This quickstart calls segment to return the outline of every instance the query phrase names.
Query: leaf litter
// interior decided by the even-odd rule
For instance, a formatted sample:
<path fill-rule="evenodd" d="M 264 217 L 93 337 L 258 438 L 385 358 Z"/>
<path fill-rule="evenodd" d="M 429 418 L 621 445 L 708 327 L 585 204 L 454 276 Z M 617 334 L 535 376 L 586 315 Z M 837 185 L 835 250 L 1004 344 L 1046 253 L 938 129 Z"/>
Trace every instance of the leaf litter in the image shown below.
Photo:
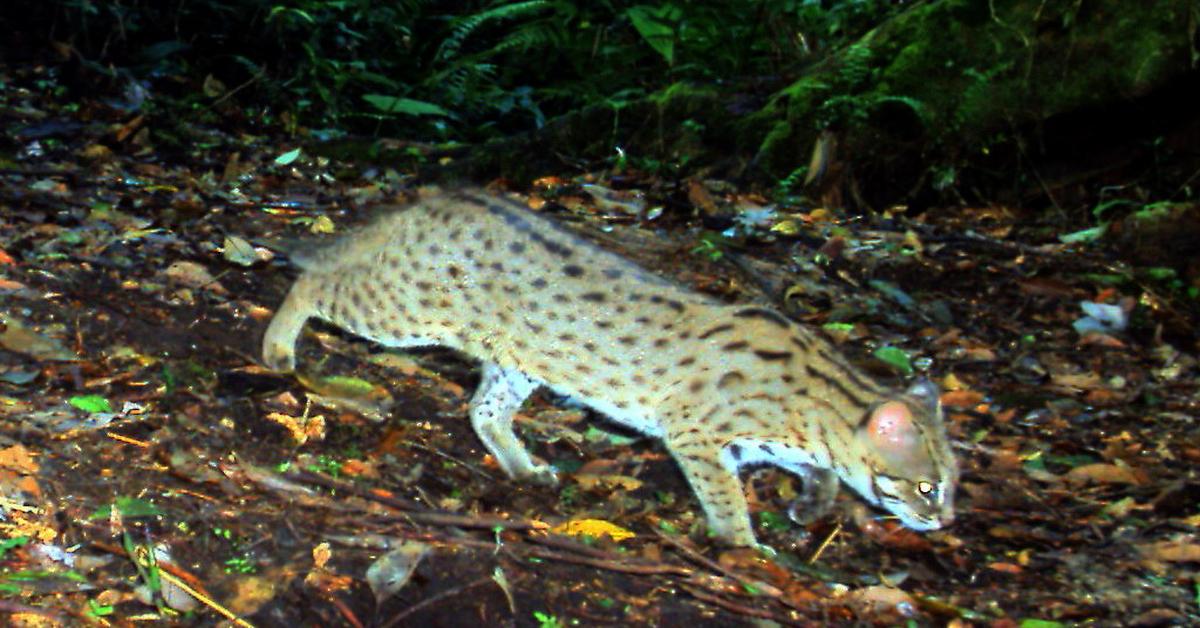
<path fill-rule="evenodd" d="M 844 496 L 834 514 L 798 526 L 779 516 L 799 494 L 793 478 L 771 470 L 751 474 L 748 490 L 762 537 L 777 553 L 722 549 L 700 537 L 696 501 L 660 446 L 632 434 L 597 437 L 588 415 L 542 393 L 522 414 L 521 431 L 566 480 L 557 490 L 511 484 L 482 452 L 465 418 L 465 401 L 477 378 L 470 364 L 443 350 L 396 356 L 319 325 L 304 341 L 304 359 L 322 373 L 293 380 L 255 366 L 262 329 L 289 284 L 287 265 L 270 254 L 271 239 L 340 231 L 367 218 L 369 206 L 403 200 L 402 179 L 362 165 L 336 163 L 260 137 L 213 134 L 206 145 L 171 159 L 148 143 L 153 119 L 116 113 L 117 134 L 80 124 L 61 139 L 89 161 L 88 169 L 27 139 L 19 165 L 0 174 L 0 194 L 9 209 L 0 215 L 0 489 L 6 537 L 4 583 L 24 595 L 28 612 L 51 617 L 235 617 L 248 624 L 361 624 L 373 618 L 447 624 L 469 613 L 491 624 L 545 617 L 638 625 L 937 621 L 957 624 L 1184 623 L 1197 620 L 1200 502 L 1195 305 L 1109 261 L 1090 244 L 1040 237 L 1011 211 L 953 207 L 914 218 L 879 216 L 851 223 L 829 209 L 811 210 L 740 196 L 718 181 L 690 180 L 682 188 L 649 175 L 627 179 L 619 192 L 598 173 L 583 184 L 555 177 L 534 188 L 534 203 L 589 226 L 586 235 L 719 298 L 781 302 L 791 316 L 828 331 L 858 363 L 892 380 L 907 371 L 937 378 L 962 466 L 958 522 L 946 531 L 914 535 Z"/>

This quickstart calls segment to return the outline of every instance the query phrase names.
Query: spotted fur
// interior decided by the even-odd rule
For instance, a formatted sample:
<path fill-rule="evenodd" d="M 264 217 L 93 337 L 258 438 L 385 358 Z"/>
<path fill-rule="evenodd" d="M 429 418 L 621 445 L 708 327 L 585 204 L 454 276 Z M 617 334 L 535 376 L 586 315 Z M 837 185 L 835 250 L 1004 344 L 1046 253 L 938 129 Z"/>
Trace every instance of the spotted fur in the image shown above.
<path fill-rule="evenodd" d="M 723 304 L 650 274 L 624 258 L 601 249 L 510 200 L 476 191 L 438 195 L 392 213 L 298 261 L 304 269 L 266 332 L 263 348 L 264 363 L 279 370 L 293 370 L 295 342 L 307 318 L 316 317 L 389 347 L 449 346 L 483 361 L 483 379 L 470 404 L 470 418 L 477 435 L 509 477 L 554 482 L 552 468 L 535 463 L 512 431 L 512 416 L 539 385 L 576 398 L 615 421 L 664 441 L 699 499 L 711 531 L 731 544 L 750 545 L 756 541 L 737 470 L 744 465 L 775 464 L 806 478 L 822 503 L 832 502 L 839 479 L 916 530 L 936 529 L 952 521 L 956 464 L 948 445 L 936 388 L 922 381 L 899 393 L 884 388 L 848 364 L 825 339 L 769 309 Z"/>

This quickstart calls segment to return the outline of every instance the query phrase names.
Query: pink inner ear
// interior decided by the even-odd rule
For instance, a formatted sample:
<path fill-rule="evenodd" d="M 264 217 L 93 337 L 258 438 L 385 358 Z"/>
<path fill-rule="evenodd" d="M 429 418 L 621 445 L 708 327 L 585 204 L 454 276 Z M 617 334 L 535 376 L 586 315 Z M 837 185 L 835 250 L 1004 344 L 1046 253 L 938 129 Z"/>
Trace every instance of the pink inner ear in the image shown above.
<path fill-rule="evenodd" d="M 918 444 L 919 434 L 914 425 L 913 415 L 910 410 L 903 402 L 891 401 L 880 406 L 874 410 L 866 427 L 872 441 L 881 450 L 893 455 L 905 455 L 912 451 Z"/>

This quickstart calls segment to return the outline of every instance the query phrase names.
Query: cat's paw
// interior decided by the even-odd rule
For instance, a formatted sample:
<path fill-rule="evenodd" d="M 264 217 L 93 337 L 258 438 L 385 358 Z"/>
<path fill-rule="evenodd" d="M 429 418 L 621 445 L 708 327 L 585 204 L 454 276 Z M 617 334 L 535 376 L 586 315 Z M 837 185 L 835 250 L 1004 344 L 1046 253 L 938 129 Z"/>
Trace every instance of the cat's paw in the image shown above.
<path fill-rule="evenodd" d="M 288 373 L 295 371 L 295 356 L 294 352 L 280 346 L 274 345 L 265 345 L 263 353 L 263 361 L 267 368 L 277 372 Z"/>
<path fill-rule="evenodd" d="M 533 466 L 527 480 L 528 482 L 542 486 L 555 487 L 559 485 L 559 480 L 555 468 L 548 464 L 539 464 Z"/>

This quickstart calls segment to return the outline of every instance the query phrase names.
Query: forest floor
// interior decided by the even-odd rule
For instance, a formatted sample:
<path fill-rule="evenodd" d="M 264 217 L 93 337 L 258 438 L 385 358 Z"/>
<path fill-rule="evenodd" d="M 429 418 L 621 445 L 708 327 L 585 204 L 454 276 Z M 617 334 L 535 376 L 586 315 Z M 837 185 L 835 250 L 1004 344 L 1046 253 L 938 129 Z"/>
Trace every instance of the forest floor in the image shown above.
<path fill-rule="evenodd" d="M 525 409 L 517 428 L 536 454 L 558 466 L 564 484 L 553 490 L 506 481 L 471 430 L 464 407 L 478 378 L 475 364 L 448 351 L 388 352 L 326 326 L 312 325 L 302 342 L 301 361 L 324 375 L 282 376 L 259 366 L 259 341 L 296 272 L 267 246 L 281 238 L 343 230 L 404 195 L 410 179 L 386 168 L 317 159 L 280 140 L 197 128 L 189 150 L 155 148 L 149 118 L 98 105 L 73 108 L 11 85 L 2 93 L 6 148 L 0 173 L 0 491 L 3 501 L 0 612 L 25 625 L 131 624 L 161 616 L 188 625 L 216 625 L 223 611 L 257 626 L 519 625 L 730 625 L 931 624 L 1010 626 L 1195 624 L 1200 621 L 1200 412 L 1195 307 L 1168 278 L 1128 267 L 1095 243 L 1062 244 L 1057 235 L 1082 228 L 1059 215 L 1006 207 L 947 207 L 922 213 L 848 218 L 836 211 L 779 205 L 716 181 L 669 181 L 644 173 L 593 177 L 600 202 L 576 181 L 547 176 L 527 197 L 532 207 L 581 228 L 655 271 L 725 300 L 771 302 L 833 336 L 859 364 L 898 385 L 909 367 L 939 382 L 961 471 L 954 525 L 921 535 L 899 528 L 844 490 L 834 515 L 800 525 L 785 515 L 800 489 L 793 477 L 767 468 L 746 474 L 759 537 L 779 553 L 727 549 L 701 536 L 699 507 L 664 448 L 562 400 L 539 392 Z"/>

